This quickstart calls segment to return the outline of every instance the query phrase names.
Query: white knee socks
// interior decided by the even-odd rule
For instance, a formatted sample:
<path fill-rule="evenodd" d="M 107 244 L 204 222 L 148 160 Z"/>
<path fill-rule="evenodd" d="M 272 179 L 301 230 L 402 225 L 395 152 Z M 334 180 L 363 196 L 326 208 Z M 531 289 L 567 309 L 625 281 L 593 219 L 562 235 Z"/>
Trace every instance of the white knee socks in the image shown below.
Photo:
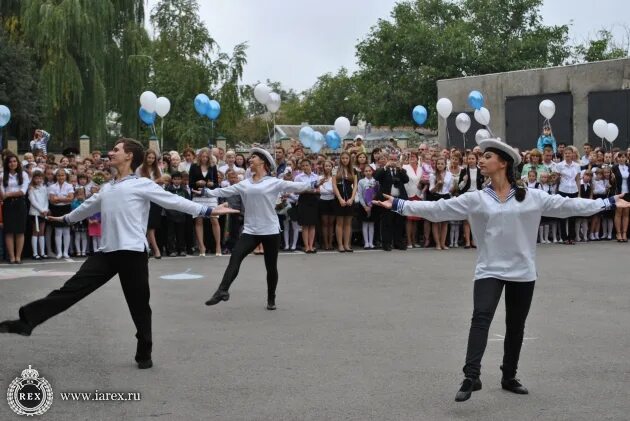
<path fill-rule="evenodd" d="M 364 248 L 374 248 L 373 244 L 374 230 L 375 223 L 373 222 L 363 222 L 362 225 L 362 229 L 364 241 Z"/>
<path fill-rule="evenodd" d="M 40 256 L 45 257 L 47 257 L 46 248 L 46 239 L 44 235 L 37 237 L 38 239 L 40 254 Z"/>
<path fill-rule="evenodd" d="M 70 245 L 70 227 L 55 227 L 55 242 L 57 250 L 57 259 L 62 257 L 67 258 L 70 257 L 68 253 Z M 63 254 L 61 253 L 63 249 Z"/>
<path fill-rule="evenodd" d="M 31 238 L 32 252 L 33 250 L 33 257 L 38 257 L 38 238 L 40 237 L 36 237 L 34 234 Z"/>
<path fill-rule="evenodd" d="M 93 236 L 92 239 L 92 246 L 93 252 L 97 252 L 100 247 L 100 237 L 98 236 Z"/>
<path fill-rule="evenodd" d="M 74 245 L 75 250 L 76 254 L 80 256 L 84 256 L 86 255 L 87 247 L 87 233 L 85 232 L 75 232 Z"/>

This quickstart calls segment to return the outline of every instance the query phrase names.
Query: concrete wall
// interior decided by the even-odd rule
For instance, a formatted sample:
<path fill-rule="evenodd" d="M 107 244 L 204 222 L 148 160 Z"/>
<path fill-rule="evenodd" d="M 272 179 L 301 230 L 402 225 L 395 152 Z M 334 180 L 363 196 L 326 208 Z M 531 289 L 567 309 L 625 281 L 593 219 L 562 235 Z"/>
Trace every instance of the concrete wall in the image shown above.
<path fill-rule="evenodd" d="M 563 92 L 571 92 L 573 96 L 573 134 L 575 139 L 588 139 L 588 92 L 630 89 L 630 58 L 551 68 L 518 71 L 437 81 L 439 98 L 445 97 L 453 101 L 453 114 L 472 110 L 467 103 L 468 93 L 474 89 L 483 93 L 485 100 L 485 107 L 489 109 L 491 116 L 490 126 L 495 135 L 505 139 L 505 102 L 507 97 L 520 96 L 540 95 Z M 439 140 L 441 145 L 446 145 L 446 124 L 440 117 L 439 122 Z"/>

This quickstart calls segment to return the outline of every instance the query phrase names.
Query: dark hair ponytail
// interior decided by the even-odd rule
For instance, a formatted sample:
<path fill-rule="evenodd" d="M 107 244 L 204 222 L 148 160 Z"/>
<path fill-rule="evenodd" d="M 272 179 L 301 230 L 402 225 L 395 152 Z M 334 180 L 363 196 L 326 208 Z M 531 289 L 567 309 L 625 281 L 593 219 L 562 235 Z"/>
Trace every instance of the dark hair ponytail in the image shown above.
<path fill-rule="evenodd" d="M 527 188 L 524 184 L 522 180 L 515 180 L 514 167 L 513 162 L 507 161 L 507 178 L 509 182 L 516 190 L 515 194 L 515 198 L 518 202 L 522 202 L 525 198 L 527 192 Z"/>

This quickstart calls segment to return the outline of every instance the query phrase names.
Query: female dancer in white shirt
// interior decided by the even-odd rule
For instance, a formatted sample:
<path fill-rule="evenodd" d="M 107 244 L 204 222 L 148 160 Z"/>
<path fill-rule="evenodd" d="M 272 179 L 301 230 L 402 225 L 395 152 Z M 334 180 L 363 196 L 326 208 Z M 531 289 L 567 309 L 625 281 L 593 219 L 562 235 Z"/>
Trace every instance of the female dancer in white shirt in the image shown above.
<path fill-rule="evenodd" d="M 535 254 L 538 227 L 542 215 L 562 218 L 574 215 L 589 216 L 605 208 L 629 208 L 630 204 L 622 199 L 620 195 L 606 199 L 573 199 L 555 195 L 549 195 L 540 190 L 527 189 L 516 184 L 514 168 L 522 161 L 518 152 L 498 139 L 487 139 L 480 142 L 483 153 L 480 163 L 481 174 L 491 178 L 491 184 L 483 190 L 469 193 L 447 200 L 414 202 L 397 199 L 387 196 L 385 201 L 375 203 L 404 215 L 418 215 L 436 222 L 457 219 L 468 219 L 478 245 L 478 252 L 473 299 L 474 308 L 464 369 L 465 378 L 456 396 L 455 401 L 464 401 L 470 398 L 472 392 L 481 389 L 480 373 L 481 361 L 487 342 L 488 331 L 504 287 L 506 291 L 506 330 L 504 345 L 502 388 L 518 394 L 528 394 L 527 390 L 515 377 L 522 344 L 525 323 L 532 299 L 536 277 Z"/>
<path fill-rule="evenodd" d="M 276 165 L 273 156 L 263 149 L 253 147 L 249 161 L 252 177 L 231 186 L 213 190 L 205 189 L 204 194 L 210 197 L 227 197 L 240 195 L 243 203 L 244 215 L 244 225 L 243 232 L 233 250 L 221 283 L 212 297 L 207 301 L 205 305 L 214 305 L 229 299 L 229 288 L 238 275 L 242 261 L 249 254 L 261 243 L 264 247 L 264 259 L 267 272 L 267 284 L 268 288 L 267 303 L 267 310 L 275 310 L 276 289 L 278 281 L 277 258 L 280 245 L 280 225 L 275 209 L 276 202 L 280 193 L 296 193 L 312 189 L 311 183 L 301 183 L 279 179 L 270 175 L 275 171 Z"/>

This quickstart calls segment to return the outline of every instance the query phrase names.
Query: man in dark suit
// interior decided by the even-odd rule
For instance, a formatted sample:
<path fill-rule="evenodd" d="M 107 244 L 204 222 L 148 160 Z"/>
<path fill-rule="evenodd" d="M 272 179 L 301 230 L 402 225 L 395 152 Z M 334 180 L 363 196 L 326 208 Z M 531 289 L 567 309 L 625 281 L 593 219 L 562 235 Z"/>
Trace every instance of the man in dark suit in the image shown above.
<path fill-rule="evenodd" d="M 390 153 L 388 156 L 388 161 L 385 167 L 376 171 L 374 177 L 379 183 L 380 187 L 379 196 L 386 194 L 403 199 L 408 199 L 405 184 L 409 182 L 409 178 L 402 166 L 397 153 Z M 404 242 L 405 234 L 405 225 L 406 221 L 405 217 L 390 210 L 385 210 L 382 215 L 381 220 L 381 233 L 383 250 L 388 251 L 392 251 L 392 246 L 400 250 L 406 250 L 406 246 Z M 384 200 L 380 198 L 377 200 Z"/>

